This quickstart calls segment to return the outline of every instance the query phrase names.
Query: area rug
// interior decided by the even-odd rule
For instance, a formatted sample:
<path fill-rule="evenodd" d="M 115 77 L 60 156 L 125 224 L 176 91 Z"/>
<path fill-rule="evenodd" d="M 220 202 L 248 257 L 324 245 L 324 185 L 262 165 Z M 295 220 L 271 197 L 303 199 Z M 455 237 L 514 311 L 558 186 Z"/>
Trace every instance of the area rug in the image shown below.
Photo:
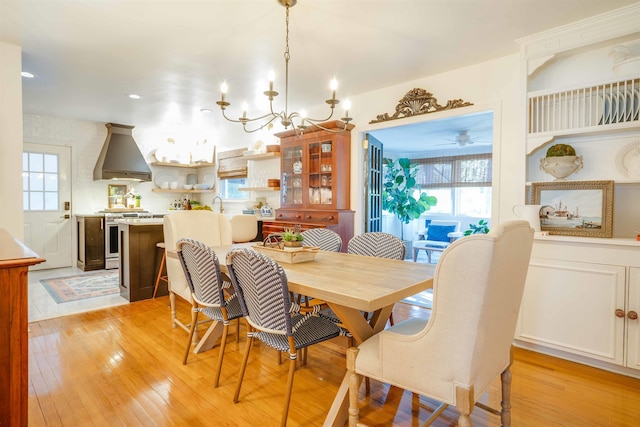
<path fill-rule="evenodd" d="M 117 269 L 116 271 L 100 272 L 71 276 L 45 279 L 39 281 L 58 304 L 63 303 L 119 293 L 119 277 Z"/>
<path fill-rule="evenodd" d="M 433 292 L 430 288 L 429 290 L 425 291 L 404 299 L 401 302 L 431 309 L 433 300 Z"/>

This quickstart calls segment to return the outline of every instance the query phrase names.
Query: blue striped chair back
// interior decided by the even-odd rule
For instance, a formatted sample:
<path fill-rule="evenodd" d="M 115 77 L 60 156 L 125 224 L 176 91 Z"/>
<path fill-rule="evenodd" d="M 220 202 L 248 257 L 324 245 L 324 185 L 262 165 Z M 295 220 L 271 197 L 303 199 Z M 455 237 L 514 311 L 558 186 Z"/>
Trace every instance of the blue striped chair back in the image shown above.
<path fill-rule="evenodd" d="M 177 243 L 176 247 L 181 264 L 185 272 L 186 280 L 191 290 L 197 301 L 208 305 L 221 306 L 225 305 L 225 300 L 223 292 L 223 283 L 219 266 L 219 262 L 215 252 L 203 243 L 192 239 L 180 239 Z"/>
<path fill-rule="evenodd" d="M 289 336 L 292 335 L 292 325 L 289 313 L 291 308 L 286 274 L 280 265 L 270 258 L 253 250 L 244 248 L 230 251 L 227 256 L 227 265 L 232 282 L 238 294 L 243 313 L 249 323 L 258 330 L 266 330 L 270 332 Z"/>
<path fill-rule="evenodd" d="M 388 233 L 380 232 L 369 232 L 353 237 L 348 243 L 347 252 L 353 254 L 401 260 L 404 259 L 405 251 L 405 245 L 400 239 Z"/>
<path fill-rule="evenodd" d="M 339 234 L 327 228 L 316 228 L 303 231 L 301 234 L 304 238 L 303 243 L 306 246 L 311 246 L 318 247 L 322 250 L 327 251 L 340 252 L 342 248 L 342 240 Z"/>

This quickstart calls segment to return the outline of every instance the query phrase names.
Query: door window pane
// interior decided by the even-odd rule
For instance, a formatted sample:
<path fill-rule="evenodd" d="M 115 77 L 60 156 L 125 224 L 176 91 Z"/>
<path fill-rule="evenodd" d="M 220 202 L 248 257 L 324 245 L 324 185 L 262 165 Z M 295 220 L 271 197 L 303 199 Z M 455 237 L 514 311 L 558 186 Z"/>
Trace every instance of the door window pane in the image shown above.
<path fill-rule="evenodd" d="M 59 199 L 59 159 L 58 155 L 52 154 L 28 152 L 23 152 L 23 170 L 22 175 L 23 197 L 23 209 L 33 211 L 39 210 L 54 211 L 59 210 L 60 206 Z"/>

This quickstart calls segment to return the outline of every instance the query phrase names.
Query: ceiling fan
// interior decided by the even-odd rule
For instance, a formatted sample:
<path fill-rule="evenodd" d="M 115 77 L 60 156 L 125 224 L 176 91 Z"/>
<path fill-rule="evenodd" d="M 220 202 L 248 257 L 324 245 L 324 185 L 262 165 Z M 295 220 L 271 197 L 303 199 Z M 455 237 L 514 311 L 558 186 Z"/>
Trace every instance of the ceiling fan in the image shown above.
<path fill-rule="evenodd" d="M 461 147 L 463 147 L 469 144 L 469 145 L 474 143 L 476 139 L 472 139 L 469 135 L 467 130 L 462 130 L 456 135 L 455 139 L 451 140 L 452 139 L 447 139 L 448 141 L 452 141 L 451 143 L 437 144 L 435 145 L 437 146 L 448 145 L 453 145 L 457 144 Z"/>

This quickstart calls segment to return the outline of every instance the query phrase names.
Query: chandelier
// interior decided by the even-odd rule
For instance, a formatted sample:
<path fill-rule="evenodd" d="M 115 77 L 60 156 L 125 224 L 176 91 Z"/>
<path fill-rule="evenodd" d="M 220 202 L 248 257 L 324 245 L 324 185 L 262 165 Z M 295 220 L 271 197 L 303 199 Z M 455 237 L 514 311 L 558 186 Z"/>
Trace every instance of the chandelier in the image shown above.
<path fill-rule="evenodd" d="M 289 43 L 289 9 L 296 4 L 298 0 L 276 0 L 286 8 L 286 32 L 284 57 L 285 61 L 285 78 L 284 111 L 274 112 L 273 100 L 279 94 L 273 87 L 275 76 L 273 72 L 269 72 L 269 90 L 262 93 L 269 98 L 269 112 L 259 117 L 251 118 L 247 117 L 247 104 L 242 104 L 243 116 L 237 119 L 229 118 L 224 111 L 231 105 L 225 98 L 228 88 L 226 81 L 221 84 L 221 99 L 215 103 L 220 106 L 223 117 L 230 122 L 241 123 L 245 132 L 250 133 L 258 131 L 270 125 L 278 119 L 286 130 L 291 125 L 298 136 L 302 135 L 306 127 L 311 126 L 334 133 L 344 132 L 347 128 L 348 124 L 352 119 L 349 115 L 350 102 L 346 100 L 344 104 L 345 116 L 340 119 L 343 123 L 342 127 L 331 129 L 323 127 L 320 123 L 330 120 L 333 116 L 336 105 L 341 102 L 336 97 L 337 82 L 334 77 L 330 85 L 332 93 L 332 98 L 325 101 L 330 106 L 330 114 L 325 119 L 315 119 L 307 117 L 305 113 L 289 112 L 288 108 L 289 90 L 288 84 L 289 80 L 289 62 L 290 58 Z M 249 128 L 247 124 L 255 124 L 254 128 Z"/>

